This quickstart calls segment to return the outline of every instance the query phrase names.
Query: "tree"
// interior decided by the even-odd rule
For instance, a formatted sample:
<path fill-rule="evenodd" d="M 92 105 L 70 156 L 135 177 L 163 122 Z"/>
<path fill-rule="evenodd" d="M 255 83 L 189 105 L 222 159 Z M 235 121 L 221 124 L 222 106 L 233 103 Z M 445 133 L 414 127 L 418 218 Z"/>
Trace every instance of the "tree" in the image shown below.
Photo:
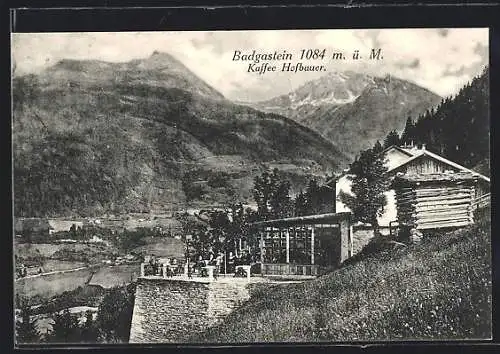
<path fill-rule="evenodd" d="M 146 244 L 144 238 L 147 234 L 143 231 L 145 230 L 138 229 L 134 230 L 124 230 L 122 234 L 119 237 L 118 241 L 120 248 L 126 252 L 129 252 L 135 248 Z"/>
<path fill-rule="evenodd" d="M 309 215 L 331 212 L 333 208 L 332 207 L 335 202 L 335 193 L 329 186 L 320 186 L 316 178 L 311 178 L 308 183 L 305 193 L 300 192 L 296 197 L 294 203 L 296 216 Z"/>
<path fill-rule="evenodd" d="M 81 332 L 81 338 L 83 342 L 89 343 L 93 343 L 97 342 L 98 336 L 97 329 L 94 322 L 95 322 L 93 318 L 93 314 L 91 311 L 87 311 L 85 317 L 85 322 L 83 325 Z"/>
<path fill-rule="evenodd" d="M 271 212 L 273 218 L 284 218 L 292 216 L 292 208 L 293 210 L 290 194 L 290 181 L 281 181 L 278 186 L 274 194 L 273 193 L 270 200 Z"/>
<path fill-rule="evenodd" d="M 96 321 L 96 325 L 99 331 L 99 338 L 107 342 L 128 342 L 132 317 L 135 294 L 135 286 L 132 284 L 126 287 L 116 287 L 111 289 L 104 297 L 99 307 Z"/>
<path fill-rule="evenodd" d="M 444 98 L 435 109 L 431 109 L 420 115 L 414 123 L 409 117 L 402 138 L 404 142 L 409 143 L 413 140 L 417 144 L 426 143 L 426 148 L 466 167 L 474 169 L 478 163 L 489 161 L 490 140 L 489 95 L 489 71 L 487 66 L 480 76 L 474 78 L 471 82 L 464 85 L 456 95 Z"/>
<path fill-rule="evenodd" d="M 228 173 L 222 172 L 216 172 L 208 178 L 208 180 L 207 185 L 213 188 L 217 188 L 228 187 L 229 177 Z"/>
<path fill-rule="evenodd" d="M 35 320 L 31 319 L 31 310 L 29 305 L 25 302 L 21 303 L 20 313 L 21 321 L 16 322 L 16 339 L 17 343 L 23 344 L 32 343 L 38 342 L 40 338 L 38 331 L 36 328 Z"/>
<path fill-rule="evenodd" d="M 217 253 L 224 249 L 229 221 L 223 211 L 217 211 L 219 210 L 210 212 L 208 211 L 204 212 L 209 214 L 207 221 L 210 225 L 198 224 L 192 233 L 191 245 L 194 250 L 194 254 L 195 260 L 200 256 L 204 259 L 209 259 L 210 252 Z"/>
<path fill-rule="evenodd" d="M 374 230 L 375 235 L 380 235 L 377 217 L 382 215 L 382 209 L 387 203 L 384 192 L 388 189 L 388 181 L 384 175 L 387 169 L 382 158 L 381 154 L 376 154 L 371 148 L 361 153 L 359 158 L 352 163 L 350 168 L 353 174 L 351 191 L 353 195 L 343 192 L 340 193 L 340 197 L 343 203 L 347 205 L 353 213 L 355 220 L 371 224 Z"/>
<path fill-rule="evenodd" d="M 191 173 L 185 173 L 182 178 L 181 182 L 183 191 L 185 195 L 187 203 L 194 200 L 201 199 L 206 193 L 206 192 L 202 185 L 193 180 L 193 177 Z"/>
<path fill-rule="evenodd" d="M 264 171 L 261 175 L 254 178 L 253 196 L 258 208 L 258 215 L 261 220 L 265 220 L 271 218 L 280 218 L 292 215 L 292 203 L 289 195 L 290 187 L 290 182 L 282 179 L 279 175 L 279 171 L 275 168 L 272 172 Z"/>
<path fill-rule="evenodd" d="M 295 216 L 304 216 L 308 214 L 308 209 L 307 200 L 305 195 L 301 190 L 297 195 L 294 201 L 294 212 Z"/>
<path fill-rule="evenodd" d="M 401 141 L 400 140 L 399 134 L 395 130 L 391 130 L 393 131 L 390 131 L 384 140 L 383 149 L 385 149 L 393 145 L 400 145 Z"/>
<path fill-rule="evenodd" d="M 69 230 L 71 234 L 71 235 L 74 239 L 76 237 L 77 229 L 76 224 L 73 223 L 70 228 Z"/>
<path fill-rule="evenodd" d="M 402 133 L 400 141 L 403 143 L 411 143 L 415 138 L 414 133 L 415 127 L 413 121 L 411 117 L 408 117 L 405 126 L 403 133 Z"/>
<path fill-rule="evenodd" d="M 224 250 L 227 251 L 231 249 L 236 249 L 238 244 L 240 240 L 248 240 L 251 244 L 253 240 L 250 240 L 249 223 L 252 216 L 249 214 L 249 210 L 246 210 L 242 203 L 232 204 L 224 210 L 229 221 L 226 225 L 226 236 L 224 240 Z"/>
<path fill-rule="evenodd" d="M 373 151 L 376 153 L 382 152 L 384 148 L 380 142 L 381 141 L 377 140 L 373 147 Z"/>
<path fill-rule="evenodd" d="M 320 187 L 316 179 L 312 177 L 308 183 L 305 194 L 307 210 L 307 214 L 310 215 L 318 213 L 321 205 Z"/>
<path fill-rule="evenodd" d="M 53 318 L 54 322 L 52 326 L 52 331 L 47 339 L 49 342 L 62 343 L 78 343 L 81 339 L 80 330 L 78 322 L 78 318 L 74 315 L 70 313 L 68 309 L 66 309 L 61 312 L 53 314 Z"/>
<path fill-rule="evenodd" d="M 241 203 L 236 203 L 225 207 L 224 210 L 213 210 L 203 212 L 208 216 L 207 220 L 208 226 L 205 230 L 198 235 L 196 233 L 192 244 L 198 253 L 204 257 L 208 256 L 207 252 L 210 250 L 215 254 L 222 252 L 226 253 L 232 251 L 236 251 L 240 240 L 247 240 L 251 246 L 254 246 L 255 240 L 250 239 L 249 223 L 254 221 L 254 217 L 250 210 L 244 208 Z"/>

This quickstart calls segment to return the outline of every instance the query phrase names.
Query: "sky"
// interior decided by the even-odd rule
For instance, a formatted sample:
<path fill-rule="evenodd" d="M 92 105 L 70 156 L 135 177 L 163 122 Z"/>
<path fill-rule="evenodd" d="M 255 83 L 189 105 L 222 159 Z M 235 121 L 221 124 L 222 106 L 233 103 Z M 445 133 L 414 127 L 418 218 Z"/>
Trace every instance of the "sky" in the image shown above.
<path fill-rule="evenodd" d="M 457 93 L 460 88 L 480 73 L 489 60 L 489 40 L 487 28 L 457 28 L 451 29 L 311 30 L 220 31 L 210 32 L 191 31 L 179 32 L 123 32 L 109 33 L 101 32 L 79 33 L 12 33 L 11 44 L 15 75 L 39 72 L 63 59 L 95 59 L 113 62 L 122 62 L 150 56 L 155 50 L 172 54 L 198 76 L 230 99 L 241 101 L 256 101 L 265 100 L 294 90 L 309 81 L 331 72 L 351 70 L 372 75 L 383 76 L 388 74 L 411 81 L 444 97 Z M 258 53 L 286 52 L 294 54 L 293 64 L 297 63 L 300 49 L 326 49 L 326 53 L 340 51 L 345 53 L 347 60 L 325 60 L 314 65 L 324 64 L 327 72 L 310 72 L 294 73 L 280 72 L 282 62 L 278 62 L 278 71 L 260 75 L 248 72 L 248 62 L 233 61 L 234 52 L 238 50 L 249 55 L 253 49 Z M 366 60 L 370 51 L 381 47 L 383 60 Z M 352 60 L 353 50 L 359 50 L 364 58 L 360 60 Z M 316 62 L 301 60 L 305 66 Z"/>

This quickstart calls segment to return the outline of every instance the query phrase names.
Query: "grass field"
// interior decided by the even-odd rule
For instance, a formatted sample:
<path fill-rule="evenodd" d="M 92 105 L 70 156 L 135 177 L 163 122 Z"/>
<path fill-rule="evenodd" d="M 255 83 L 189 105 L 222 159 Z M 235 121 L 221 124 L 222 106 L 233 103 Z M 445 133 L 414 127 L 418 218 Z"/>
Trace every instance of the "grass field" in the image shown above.
<path fill-rule="evenodd" d="M 15 251 L 16 255 L 20 257 L 27 258 L 34 256 L 41 256 L 46 258 L 50 258 L 53 254 L 66 245 L 59 244 L 54 244 L 46 243 L 48 244 L 28 243 L 16 243 L 15 246 Z"/>
<path fill-rule="evenodd" d="M 256 294 L 245 304 L 227 317 L 223 323 L 195 336 L 191 341 L 233 343 L 267 342 L 356 341 L 487 339 L 491 337 L 491 316 L 492 304 L 490 219 L 486 216 L 477 225 L 424 240 L 421 244 L 376 252 L 359 261 L 312 281 L 299 284 L 288 284 L 278 288 L 266 289 Z"/>
<path fill-rule="evenodd" d="M 34 277 L 18 279 L 15 283 L 15 293 L 22 297 L 27 299 L 31 305 L 39 304 L 43 301 L 47 300 L 66 291 L 70 291 L 84 285 L 92 273 L 92 269 L 84 269 L 73 272 L 51 274 Z"/>
<path fill-rule="evenodd" d="M 133 264 L 129 265 L 121 265 L 101 267 L 93 276 L 88 285 L 98 285 L 104 288 L 108 288 L 116 286 L 121 286 L 135 281 L 140 274 L 140 264 Z"/>
<path fill-rule="evenodd" d="M 92 273 L 94 273 L 88 284 L 90 286 L 96 285 L 106 289 L 115 286 L 120 286 L 135 281 L 140 273 L 140 264 L 133 264 L 129 265 L 102 266 L 97 269 L 85 269 L 72 272 L 52 274 L 18 279 L 15 283 L 15 292 L 20 296 L 27 299 L 31 305 L 35 305 L 68 291 L 72 291 L 81 286 L 85 286 Z"/>
<path fill-rule="evenodd" d="M 46 272 L 60 271 L 73 269 L 85 267 L 86 263 L 82 262 L 72 261 L 56 260 L 48 259 L 43 262 L 42 267 L 43 271 Z"/>
<path fill-rule="evenodd" d="M 62 244 L 57 244 L 47 243 L 43 244 L 33 243 L 19 243 L 14 246 L 16 256 L 23 258 L 28 258 L 39 257 L 63 260 L 79 261 L 84 258 L 105 258 L 119 253 L 116 247 L 103 245 L 104 244 L 86 244 L 82 243 Z"/>
<path fill-rule="evenodd" d="M 140 273 L 140 264 L 108 266 L 102 266 L 101 261 L 121 254 L 115 247 L 98 244 L 33 244 L 21 243 L 15 245 L 15 251 L 21 262 L 31 258 L 37 266 L 28 270 L 29 275 L 36 275 L 40 266 L 44 273 L 49 272 L 69 270 L 84 267 L 88 264 L 100 264 L 92 276 L 89 285 L 97 285 L 106 288 L 127 284 L 136 280 Z M 39 304 L 65 292 L 74 290 L 88 281 L 93 271 L 89 269 L 75 271 L 75 272 L 51 274 L 18 279 L 15 283 L 15 292 L 20 296 L 27 299 L 31 305 Z M 135 250 L 147 254 L 154 254 L 158 256 L 182 258 L 184 254 L 184 246 L 182 241 L 171 238 L 148 238 L 145 245 Z"/>

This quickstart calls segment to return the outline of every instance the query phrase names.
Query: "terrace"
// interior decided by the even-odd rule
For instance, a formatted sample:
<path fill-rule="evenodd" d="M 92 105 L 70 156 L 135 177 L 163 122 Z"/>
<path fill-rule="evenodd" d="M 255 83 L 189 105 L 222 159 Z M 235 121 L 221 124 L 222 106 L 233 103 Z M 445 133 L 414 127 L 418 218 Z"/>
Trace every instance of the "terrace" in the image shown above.
<path fill-rule="evenodd" d="M 311 279 L 339 267 L 343 262 L 353 254 L 353 233 L 351 219 L 351 213 L 331 213 L 325 214 L 270 220 L 250 224 L 250 228 L 260 239 L 259 245 L 260 261 L 252 264 L 243 264 L 235 265 L 233 273 L 222 274 L 220 267 L 206 263 L 196 266 L 186 263 L 171 264 L 169 259 L 147 260 L 141 264 L 141 277 L 146 278 L 181 279 L 189 280 L 210 281 L 227 278 L 245 278 L 249 280 L 256 277 L 266 277 L 286 279 Z"/>
<path fill-rule="evenodd" d="M 262 276 L 288 276 L 292 275 L 301 276 L 318 276 L 338 267 L 348 258 L 352 256 L 353 250 L 353 233 L 350 212 L 343 213 L 333 213 L 287 218 L 264 221 L 251 224 L 252 228 L 259 233 L 260 239 L 261 272 Z"/>

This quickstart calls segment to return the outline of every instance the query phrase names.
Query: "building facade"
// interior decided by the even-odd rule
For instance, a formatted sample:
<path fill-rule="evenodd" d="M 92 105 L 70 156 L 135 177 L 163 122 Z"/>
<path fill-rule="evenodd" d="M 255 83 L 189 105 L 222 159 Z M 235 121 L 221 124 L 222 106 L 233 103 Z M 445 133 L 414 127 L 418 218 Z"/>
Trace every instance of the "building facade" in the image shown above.
<path fill-rule="evenodd" d="M 477 182 L 474 186 L 474 197 L 479 198 L 489 193 L 490 183 L 489 178 L 451 161 L 427 150 L 424 145 L 421 149 L 413 146 L 392 146 L 381 152 L 388 170 L 386 174 L 388 179 L 393 180 L 396 175 L 433 174 L 467 172 L 477 177 Z M 340 192 L 351 194 L 352 179 L 353 175 L 346 169 L 343 174 L 327 182 L 332 189 L 335 184 L 336 201 L 335 204 L 335 212 L 348 212 L 351 210 L 339 199 Z M 391 222 L 397 221 L 396 195 L 394 189 L 389 189 L 385 194 L 387 199 L 387 203 L 383 210 L 382 214 L 378 219 L 380 227 L 389 227 Z"/>

